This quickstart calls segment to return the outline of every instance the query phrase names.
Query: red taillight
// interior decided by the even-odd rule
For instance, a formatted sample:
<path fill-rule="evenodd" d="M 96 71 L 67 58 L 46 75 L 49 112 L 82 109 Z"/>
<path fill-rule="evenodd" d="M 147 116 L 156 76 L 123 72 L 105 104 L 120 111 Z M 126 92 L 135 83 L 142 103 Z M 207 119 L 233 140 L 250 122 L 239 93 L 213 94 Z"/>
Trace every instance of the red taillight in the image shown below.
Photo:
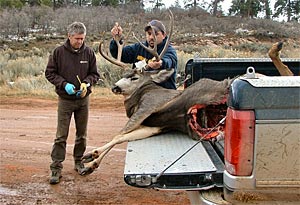
<path fill-rule="evenodd" d="M 225 153 L 225 167 L 227 172 L 233 175 L 240 176 L 250 176 L 252 172 L 253 166 L 254 142 L 254 138 L 255 118 L 254 111 L 248 110 L 240 111 L 242 110 L 234 110 L 228 107 L 227 111 L 225 129 L 225 145 L 224 149 Z"/>

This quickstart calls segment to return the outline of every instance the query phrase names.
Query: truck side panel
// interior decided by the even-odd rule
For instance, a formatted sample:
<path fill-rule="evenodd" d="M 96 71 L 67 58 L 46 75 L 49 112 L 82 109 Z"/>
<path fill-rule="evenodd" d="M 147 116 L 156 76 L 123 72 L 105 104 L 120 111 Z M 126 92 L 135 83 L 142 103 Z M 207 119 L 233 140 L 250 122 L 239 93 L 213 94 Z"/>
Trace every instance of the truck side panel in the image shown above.
<path fill-rule="evenodd" d="M 255 152 L 256 154 L 255 165 L 256 187 L 277 187 L 275 186 L 283 187 L 291 187 L 296 186 L 300 187 L 300 142 L 299 138 L 300 128 L 300 119 L 298 122 L 294 121 L 294 122 L 289 121 L 287 122 L 282 121 L 281 123 L 272 122 L 268 121 L 258 121 L 256 125 L 256 139 Z"/>
<path fill-rule="evenodd" d="M 242 201 L 250 201 L 263 202 L 267 204 L 275 204 L 275 202 L 297 204 L 300 199 L 300 102 L 300 77 L 265 77 L 248 80 L 246 79 L 238 79 L 233 82 L 230 92 L 228 106 L 236 110 L 253 110 L 255 113 L 255 134 L 253 170 L 250 176 L 235 176 L 224 170 L 224 195 L 226 200 L 238 204 Z M 225 134 L 225 142 L 226 140 L 226 132 Z"/>

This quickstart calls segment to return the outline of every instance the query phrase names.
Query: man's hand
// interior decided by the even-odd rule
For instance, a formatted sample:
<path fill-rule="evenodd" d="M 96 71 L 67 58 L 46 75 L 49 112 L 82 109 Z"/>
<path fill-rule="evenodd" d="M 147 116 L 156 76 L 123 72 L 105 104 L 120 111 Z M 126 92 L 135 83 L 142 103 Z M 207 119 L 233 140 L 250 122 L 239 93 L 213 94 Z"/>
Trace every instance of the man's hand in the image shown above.
<path fill-rule="evenodd" d="M 150 61 L 148 62 L 148 66 L 153 69 L 157 69 L 161 68 L 162 64 L 162 60 L 158 61 Z"/>
<path fill-rule="evenodd" d="M 111 31 L 111 32 L 113 39 L 117 41 L 121 40 L 122 32 L 123 30 L 117 21 L 114 26 Z"/>
<path fill-rule="evenodd" d="M 80 96 L 81 98 L 85 97 L 85 96 L 87 92 L 87 87 L 88 87 L 86 83 L 81 83 L 80 88 L 81 93 Z"/>
<path fill-rule="evenodd" d="M 70 95 L 76 94 L 75 93 L 75 86 L 73 84 L 69 83 L 68 82 L 65 86 L 65 91 Z"/>

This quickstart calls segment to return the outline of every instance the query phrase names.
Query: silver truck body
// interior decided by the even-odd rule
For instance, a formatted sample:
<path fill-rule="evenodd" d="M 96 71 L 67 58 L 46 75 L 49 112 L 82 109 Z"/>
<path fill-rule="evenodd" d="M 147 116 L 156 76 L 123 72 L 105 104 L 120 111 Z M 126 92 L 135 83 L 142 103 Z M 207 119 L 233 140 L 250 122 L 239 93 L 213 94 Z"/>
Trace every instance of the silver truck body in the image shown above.
<path fill-rule="evenodd" d="M 264 89 L 270 94 L 258 93 L 252 95 L 253 101 L 257 101 L 256 97 L 259 97 L 259 101 L 263 102 L 253 103 L 256 117 L 255 122 L 255 136 L 253 170 L 251 176 L 234 176 L 230 174 L 225 170 L 224 177 L 225 199 L 231 201 L 250 201 L 254 201 L 266 203 L 266 201 L 273 201 L 285 203 L 298 203 L 300 200 L 300 76 L 295 77 L 263 77 L 251 79 L 243 79 L 256 89 Z M 247 108 L 239 108 L 242 109 L 249 109 L 248 105 L 243 105 Z M 278 90 L 284 88 L 287 90 Z M 239 92 L 233 90 L 230 92 Z"/>
<path fill-rule="evenodd" d="M 300 77 L 261 77 L 248 79 L 241 77 L 235 80 L 230 91 L 228 107 L 238 110 L 255 110 L 255 131 L 253 155 L 253 169 L 250 176 L 235 176 L 226 171 L 224 160 L 224 142 L 220 141 L 215 144 L 208 142 L 198 142 L 191 139 L 186 135 L 179 133 L 168 133 L 146 139 L 128 143 L 124 174 L 125 182 L 132 186 L 169 190 L 186 190 L 190 198 L 191 204 L 299 204 L 300 198 Z M 197 142 L 197 145 L 181 159 L 177 161 L 179 157 Z M 295 68 L 300 69 L 299 58 Z M 169 168 L 165 170 L 171 164 Z"/>

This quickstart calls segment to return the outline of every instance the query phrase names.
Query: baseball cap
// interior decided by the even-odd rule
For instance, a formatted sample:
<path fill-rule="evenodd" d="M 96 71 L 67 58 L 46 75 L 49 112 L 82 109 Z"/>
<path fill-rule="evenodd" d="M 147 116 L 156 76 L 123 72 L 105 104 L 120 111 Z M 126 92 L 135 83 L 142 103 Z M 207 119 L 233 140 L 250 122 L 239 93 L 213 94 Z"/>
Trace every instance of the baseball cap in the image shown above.
<path fill-rule="evenodd" d="M 150 21 L 147 25 L 144 30 L 146 31 L 150 29 L 152 25 L 152 27 L 153 27 L 155 31 L 160 31 L 164 33 L 166 33 L 166 29 L 162 22 L 158 20 L 154 20 Z"/>

